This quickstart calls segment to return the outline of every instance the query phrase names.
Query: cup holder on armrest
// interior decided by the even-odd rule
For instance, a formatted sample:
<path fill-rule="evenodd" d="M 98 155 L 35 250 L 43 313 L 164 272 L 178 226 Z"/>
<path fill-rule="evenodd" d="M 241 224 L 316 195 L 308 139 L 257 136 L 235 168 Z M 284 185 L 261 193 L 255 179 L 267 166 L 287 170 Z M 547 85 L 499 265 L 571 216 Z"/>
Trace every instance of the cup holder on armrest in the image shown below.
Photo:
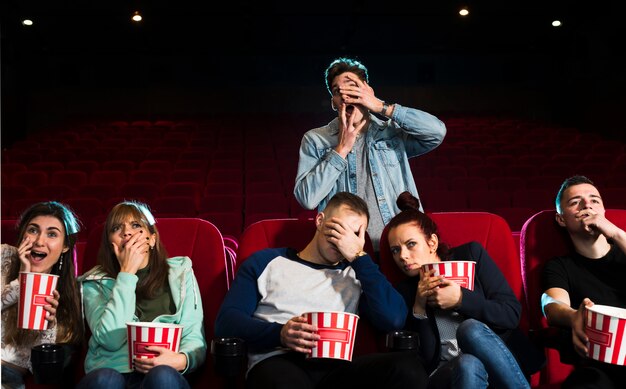
<path fill-rule="evenodd" d="M 214 361 L 214 367 L 217 374 L 221 376 L 231 378 L 239 376 L 245 370 L 247 355 L 247 349 L 245 341 L 244 339 L 232 337 L 226 337 L 222 338 L 216 338 L 211 341 L 211 351 Z"/>
<path fill-rule="evenodd" d="M 419 336 L 417 332 L 405 330 L 401 330 L 397 331 L 388 332 L 385 339 L 386 348 L 390 351 L 415 351 L 419 349 L 420 343 Z"/>

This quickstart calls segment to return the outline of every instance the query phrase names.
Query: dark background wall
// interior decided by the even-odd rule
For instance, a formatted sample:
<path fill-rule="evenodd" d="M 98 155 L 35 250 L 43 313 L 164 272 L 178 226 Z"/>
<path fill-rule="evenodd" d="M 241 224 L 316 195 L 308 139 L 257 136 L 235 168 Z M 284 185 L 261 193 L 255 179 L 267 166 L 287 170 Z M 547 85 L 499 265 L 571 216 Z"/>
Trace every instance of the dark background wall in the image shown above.
<path fill-rule="evenodd" d="M 439 114 L 499 114 L 538 118 L 619 138 L 626 130 L 620 115 L 626 106 L 623 91 L 626 84 L 623 39 L 626 35 L 618 1 L 577 4 L 568 1 L 490 2 L 466 2 L 471 12 L 468 18 L 458 17 L 459 1 L 414 2 L 356 0 L 327 3 L 308 3 L 273 0 L 268 2 L 235 0 L 227 2 L 146 1 L 66 2 L 3 0 L 2 5 L 2 139 L 4 147 L 27 133 L 76 119 L 148 119 L 227 114 L 236 119 L 248 113 L 330 114 L 328 96 L 323 83 L 323 70 L 335 56 L 356 56 L 368 66 L 372 85 L 379 97 Z M 135 9 L 143 12 L 144 22 L 139 25 L 129 22 Z M 28 29 L 20 24 L 25 16 L 36 22 Z M 563 27 L 553 28 L 550 24 L 554 18 L 563 21 Z"/>

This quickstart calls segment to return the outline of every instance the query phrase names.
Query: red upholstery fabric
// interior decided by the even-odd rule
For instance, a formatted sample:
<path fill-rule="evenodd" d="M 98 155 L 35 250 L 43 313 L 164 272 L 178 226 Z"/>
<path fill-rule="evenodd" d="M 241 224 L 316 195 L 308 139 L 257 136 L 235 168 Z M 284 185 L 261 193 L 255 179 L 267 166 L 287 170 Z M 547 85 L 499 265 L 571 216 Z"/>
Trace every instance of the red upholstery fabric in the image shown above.
<path fill-rule="evenodd" d="M 518 248 L 515 244 L 510 228 L 505 220 L 497 215 L 485 212 L 445 212 L 428 214 L 438 226 L 440 233 L 440 241 L 446 243 L 452 247 L 471 241 L 476 241 L 483 245 L 503 273 L 519 300 L 524 302 Z M 391 255 L 387 238 L 387 229 L 385 229 L 381 237 L 380 248 L 380 268 L 392 283 L 396 283 L 405 277 L 395 264 Z"/>
<path fill-rule="evenodd" d="M 221 233 L 214 225 L 207 221 L 194 218 L 182 218 L 178 219 L 158 219 L 157 224 L 162 240 L 170 256 L 189 256 L 192 260 L 194 272 L 199 285 L 203 305 L 205 335 L 209 346 L 214 334 L 214 321 L 218 310 L 229 285 L 227 269 L 230 265 L 226 263 L 225 251 Z M 209 351 L 207 349 L 207 358 L 204 366 L 203 366 L 189 378 L 193 388 L 221 387 L 221 380 L 215 375 Z M 103 226 L 101 225 L 90 234 L 85 251 L 82 272 L 86 271 L 95 265 L 97 253 L 99 248 Z"/>
<path fill-rule="evenodd" d="M 555 210 L 544 210 L 532 216 L 522 228 L 520 240 L 520 252 L 525 294 L 527 301 L 530 329 L 537 330 L 547 327 L 547 323 L 541 311 L 540 298 L 543 291 L 541 285 L 541 272 L 544 263 L 552 257 L 565 254 L 573 249 L 570 239 L 565 230 L 555 222 Z M 562 382 L 571 370 L 571 366 L 560 363 L 558 353 L 554 350 L 548 350 L 548 363 L 541 375 L 541 383 L 551 384 Z M 606 217 L 621 228 L 626 228 L 626 210 L 607 209 Z"/>

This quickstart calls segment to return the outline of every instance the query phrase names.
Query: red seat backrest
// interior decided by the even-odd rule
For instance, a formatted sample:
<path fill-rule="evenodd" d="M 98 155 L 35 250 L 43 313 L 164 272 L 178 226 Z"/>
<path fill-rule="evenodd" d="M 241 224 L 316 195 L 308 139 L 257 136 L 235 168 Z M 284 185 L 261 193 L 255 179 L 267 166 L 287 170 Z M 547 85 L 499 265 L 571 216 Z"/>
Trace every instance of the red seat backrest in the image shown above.
<path fill-rule="evenodd" d="M 222 236 L 219 230 L 211 223 L 205 220 L 193 218 L 179 218 L 175 219 L 157 219 L 157 225 L 162 241 L 170 257 L 177 256 L 187 256 L 191 258 L 195 276 L 198 282 L 204 313 L 204 326 L 207 343 L 209 345 L 214 336 L 214 322 L 218 311 L 229 285 L 229 278 Z M 89 269 L 95 265 L 102 235 L 103 225 L 101 224 L 91 232 L 84 253 L 83 272 Z M 191 379 L 193 387 L 212 387 L 213 383 L 221 382 L 215 374 L 211 364 L 211 358 L 207 349 L 206 366 L 201 367 Z"/>
<path fill-rule="evenodd" d="M 519 258 L 519 250 L 515 243 L 509 226 L 503 218 L 495 214 L 484 212 L 444 212 L 428 214 L 438 224 L 440 235 L 440 241 L 446 243 L 452 247 L 472 241 L 476 241 L 484 247 L 502 272 L 519 300 L 524 303 L 523 291 Z M 380 249 L 380 269 L 388 278 L 394 284 L 405 278 L 404 274 L 398 269 L 391 255 L 387 238 L 387 227 L 381 236 Z"/>
<path fill-rule="evenodd" d="M 530 328 L 536 330 L 548 327 L 547 322 L 541 311 L 540 299 L 543 292 L 541 284 L 541 274 L 544 263 L 555 256 L 564 255 L 573 251 L 573 246 L 566 230 L 557 224 L 555 218 L 555 210 L 545 210 L 531 216 L 522 228 L 520 239 L 520 254 L 522 267 L 524 288 L 527 301 L 528 313 Z M 571 370 L 571 366 L 561 364 L 558 355 L 555 350 L 549 350 L 547 367 L 541 374 L 542 383 L 550 384 L 562 382 Z M 606 209 L 606 217 L 620 228 L 626 229 L 626 210 Z"/>

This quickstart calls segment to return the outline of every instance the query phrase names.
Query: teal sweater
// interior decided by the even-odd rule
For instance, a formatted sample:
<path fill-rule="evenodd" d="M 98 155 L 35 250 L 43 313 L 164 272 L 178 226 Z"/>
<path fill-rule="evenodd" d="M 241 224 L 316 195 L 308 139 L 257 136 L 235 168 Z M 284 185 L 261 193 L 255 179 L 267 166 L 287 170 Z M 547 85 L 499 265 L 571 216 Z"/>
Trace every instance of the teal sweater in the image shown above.
<path fill-rule="evenodd" d="M 111 368 L 122 373 L 132 372 L 129 368 L 126 323 L 139 321 L 135 313 L 137 276 L 128 273 L 120 272 L 116 279 L 106 276 L 98 265 L 79 278 L 82 284 L 84 313 L 92 334 L 85 362 L 85 372 L 101 368 Z M 168 279 L 176 309 L 174 315 L 161 315 L 155 318 L 154 322 L 179 324 L 184 326 L 179 352 L 186 354 L 187 366 L 183 372 L 193 371 L 204 362 L 207 347 L 204 335 L 202 304 L 198 287 L 191 265 L 191 260 L 187 257 L 174 257 L 168 259 L 169 269 Z"/>

